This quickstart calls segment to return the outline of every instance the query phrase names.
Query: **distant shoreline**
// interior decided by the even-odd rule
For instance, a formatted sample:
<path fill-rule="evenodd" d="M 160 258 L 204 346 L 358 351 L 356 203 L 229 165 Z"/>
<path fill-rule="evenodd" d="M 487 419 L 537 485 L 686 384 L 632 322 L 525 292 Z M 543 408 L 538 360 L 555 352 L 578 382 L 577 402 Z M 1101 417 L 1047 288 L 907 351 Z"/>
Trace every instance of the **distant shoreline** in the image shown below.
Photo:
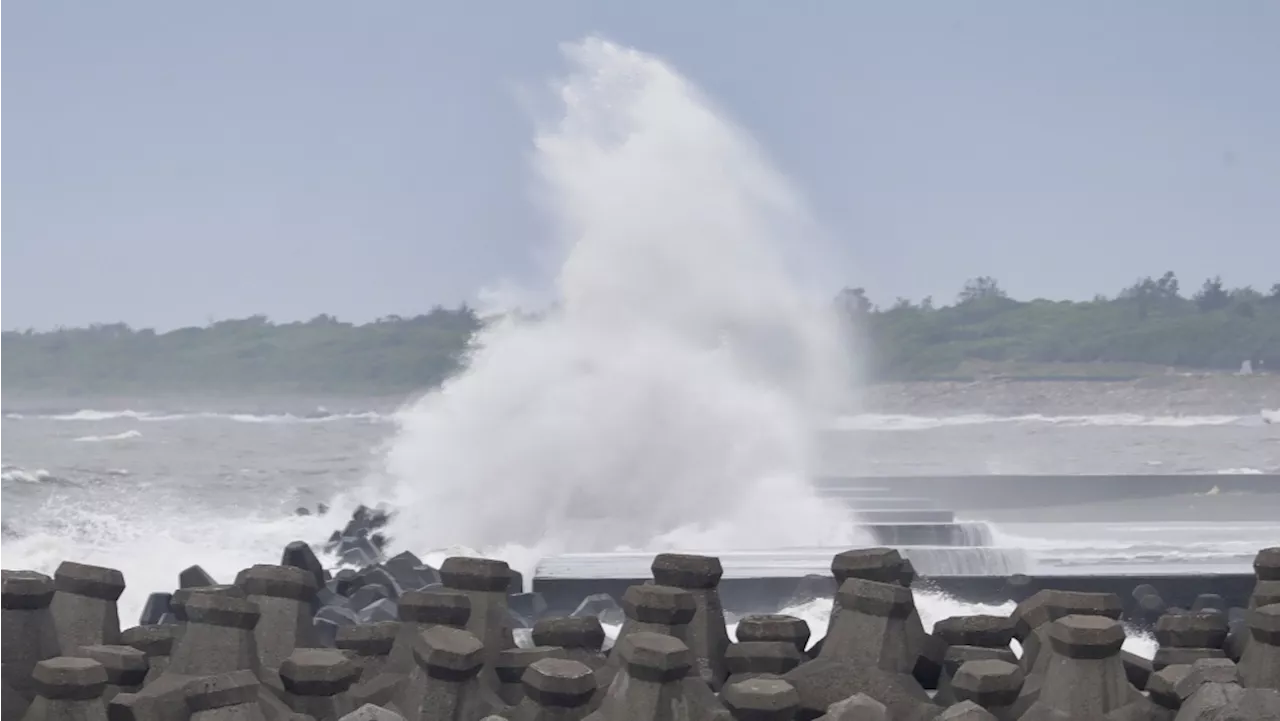
<path fill-rule="evenodd" d="M 1103 297 L 1084 302 L 1011 299 L 988 277 L 973 280 L 949 307 L 901 299 L 885 310 L 874 305 L 860 289 L 844 289 L 835 300 L 836 316 L 849 336 L 848 350 L 857 366 L 855 378 L 871 384 L 914 382 L 1134 382 L 1155 377 L 1229 377 L 1247 367 L 1259 377 L 1280 366 L 1280 282 L 1266 295 L 1249 288 L 1228 289 L 1214 278 L 1190 298 L 1179 295 L 1177 280 L 1169 273 L 1157 280 L 1143 279 L 1111 300 Z M 261 315 L 159 333 L 118 323 L 41 332 L 4 331 L 1 370 L 6 391 L 92 396 L 137 393 L 232 393 L 368 395 L 410 394 L 439 386 L 466 367 L 477 337 L 490 322 L 465 305 L 454 309 L 438 308 L 414 317 L 390 316 L 358 325 L 324 314 L 305 322 L 276 323 Z M 538 316 L 521 315 L 521 322 L 539 323 Z"/>
<path fill-rule="evenodd" d="M 1212 369 L 1125 362 L 1110 362 L 1104 361 L 1083 363 L 1033 362 L 1015 361 L 992 363 L 970 361 L 964 363 L 953 373 L 910 378 L 892 379 L 870 382 L 876 384 L 897 382 L 910 383 L 954 382 L 1130 382 L 1150 378 L 1178 378 L 1197 379 L 1238 378 L 1243 379 L 1275 376 L 1267 370 L 1252 370 L 1244 375 L 1238 370 Z"/>

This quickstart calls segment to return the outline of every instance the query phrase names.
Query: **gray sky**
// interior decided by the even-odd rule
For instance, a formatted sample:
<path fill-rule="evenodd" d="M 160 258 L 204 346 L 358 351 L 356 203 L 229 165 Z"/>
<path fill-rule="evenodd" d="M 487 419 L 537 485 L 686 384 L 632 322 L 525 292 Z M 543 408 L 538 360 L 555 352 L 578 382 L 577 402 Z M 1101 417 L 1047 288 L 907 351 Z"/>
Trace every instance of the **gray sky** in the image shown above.
<path fill-rule="evenodd" d="M 458 303 L 491 281 L 532 275 L 547 226 L 529 199 L 532 125 L 519 94 L 564 71 L 557 44 L 593 32 L 666 58 L 749 130 L 805 193 L 822 223 L 848 250 L 849 266 L 837 274 L 885 304 L 897 295 L 951 300 L 966 277 L 993 274 L 1015 295 L 1084 298 L 1172 268 L 1189 290 L 1214 273 L 1233 283 L 1268 287 L 1280 278 L 1280 4 L 1270 0 L 1025 3 L 1013 0 L 922 3 L 781 2 L 337 2 L 97 3 L 27 0 L 6 2 L 3 47 L 4 128 L 10 147 L 3 166 L 3 326 L 7 329 L 118 320 L 166 328 L 261 312 L 283 321 L 329 312 L 353 321 Z"/>

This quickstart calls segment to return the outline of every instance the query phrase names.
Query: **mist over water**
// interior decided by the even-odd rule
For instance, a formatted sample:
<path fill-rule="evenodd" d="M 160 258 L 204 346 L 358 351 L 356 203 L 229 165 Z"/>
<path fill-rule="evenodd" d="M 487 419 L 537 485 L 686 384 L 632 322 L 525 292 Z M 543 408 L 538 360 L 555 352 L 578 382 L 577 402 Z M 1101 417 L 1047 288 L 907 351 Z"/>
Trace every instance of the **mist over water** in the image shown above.
<path fill-rule="evenodd" d="M 727 549 L 851 543 L 857 540 L 845 511 L 829 509 L 810 493 L 807 480 L 816 463 L 813 431 L 847 395 L 850 373 L 826 288 L 807 288 L 793 261 L 814 227 L 795 193 L 742 132 L 705 102 L 691 83 L 655 57 L 594 37 L 563 47 L 571 71 L 552 86 L 562 112 L 535 136 L 533 164 L 561 257 L 551 308 L 538 320 L 497 322 L 480 337 L 467 371 L 401 413 L 376 489 L 399 514 L 389 530 L 397 545 L 418 550 L 457 544 L 505 555 L 643 548 Z"/>

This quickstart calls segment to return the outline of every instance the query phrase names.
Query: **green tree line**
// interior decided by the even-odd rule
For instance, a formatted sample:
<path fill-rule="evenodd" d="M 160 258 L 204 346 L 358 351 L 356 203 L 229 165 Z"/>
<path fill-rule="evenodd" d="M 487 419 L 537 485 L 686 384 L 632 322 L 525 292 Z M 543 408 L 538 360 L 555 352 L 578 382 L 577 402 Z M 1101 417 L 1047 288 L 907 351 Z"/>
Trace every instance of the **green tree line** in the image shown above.
<path fill-rule="evenodd" d="M 1266 292 L 1225 286 L 1220 278 L 1207 279 L 1193 294 L 1184 294 L 1174 273 L 1142 279 L 1113 297 L 1099 296 L 1089 301 L 1015 300 L 989 276 L 968 281 L 951 305 L 936 305 L 930 297 L 918 302 L 900 298 L 888 306 L 878 306 L 859 288 L 844 288 L 834 300 L 843 317 L 859 331 L 865 372 L 874 380 L 906 380 L 957 376 L 973 365 L 1045 367 L 1088 364 L 1104 369 L 1119 364 L 1234 371 L 1247 359 L 1258 370 L 1280 368 L 1280 282 Z M 467 306 L 437 309 L 414 317 L 391 316 L 357 325 L 324 314 L 305 322 L 273 323 L 263 315 L 160 333 L 116 323 L 42 332 L 4 331 L 1 369 L 5 390 L 76 394 L 163 390 L 397 392 L 435 386 L 464 365 L 471 340 L 484 321 Z"/>
<path fill-rule="evenodd" d="M 929 297 L 918 303 L 900 298 L 887 308 L 875 306 L 858 287 L 842 290 L 837 301 L 844 313 L 857 320 L 870 347 L 869 372 L 874 379 L 909 379 L 945 376 L 972 362 L 995 364 L 1134 364 L 1202 370 L 1238 370 L 1246 359 L 1257 370 L 1280 369 L 1280 282 L 1265 293 L 1249 287 L 1228 288 L 1219 277 L 1209 278 L 1191 295 L 1183 295 L 1176 274 L 1168 272 L 1158 278 L 1142 278 L 1113 297 L 1098 296 L 1088 302 L 1010 299 L 994 278 L 982 277 L 968 281 L 951 306 L 936 306 Z"/>
<path fill-rule="evenodd" d="M 135 330 L 122 323 L 40 332 L 3 332 L 3 388 L 72 394 L 162 390 L 217 390 L 371 392 L 395 392 L 437 385 L 461 367 L 470 338 L 480 327 L 480 321 L 469 307 L 439 308 L 415 317 L 388 316 L 367 324 L 352 324 L 324 314 L 305 322 L 273 323 L 263 316 L 215 322 L 205 327 L 187 327 L 160 334 L 150 329 Z"/>

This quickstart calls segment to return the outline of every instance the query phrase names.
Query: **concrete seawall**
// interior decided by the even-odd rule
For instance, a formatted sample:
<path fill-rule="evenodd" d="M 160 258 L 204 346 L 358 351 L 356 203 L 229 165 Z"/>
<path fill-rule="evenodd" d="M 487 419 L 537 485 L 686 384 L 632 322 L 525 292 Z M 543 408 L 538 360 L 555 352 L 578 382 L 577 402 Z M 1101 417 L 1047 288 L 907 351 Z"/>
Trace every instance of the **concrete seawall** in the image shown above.
<path fill-rule="evenodd" d="M 1254 548 L 1280 542 L 1280 474 L 1144 475 L 1039 475 L 822 477 L 814 484 L 820 496 L 845 505 L 878 544 L 895 547 L 916 566 L 918 588 L 941 591 L 967 602 L 1004 602 L 1030 587 L 1118 594 L 1126 600 L 1137 585 L 1152 584 L 1172 604 L 1190 605 L 1199 594 L 1217 593 L 1236 605 L 1244 602 L 1252 587 L 1250 560 Z M 840 548 L 789 548 L 757 551 L 719 551 L 725 571 L 721 589 L 726 607 L 740 613 L 780 608 L 807 578 L 829 575 L 830 559 Z M 569 606 L 585 595 L 602 592 L 616 594 L 647 578 L 647 555 L 635 553 L 601 553 L 543 558 L 531 583 L 553 606 Z M 1010 587 L 1008 578 L 1021 575 L 1020 588 Z"/>
<path fill-rule="evenodd" d="M 1154 474 L 1150 475 L 979 475 L 933 476 L 824 476 L 814 480 L 820 492 L 835 494 L 852 489 L 879 489 L 896 497 L 928 498 L 938 507 L 959 511 L 1030 508 L 1049 505 L 1095 504 L 1132 499 L 1156 499 L 1197 494 L 1257 494 L 1280 495 L 1280 474 Z"/>
<path fill-rule="evenodd" d="M 1179 567 L 1175 564 L 1155 564 L 1124 569 L 1108 568 L 1050 569 L 1037 566 L 1018 549 L 900 547 L 901 554 L 912 562 L 919 575 L 914 585 L 921 590 L 940 591 L 969 603 L 1003 603 L 1043 588 L 1099 593 L 1115 593 L 1128 603 L 1136 585 L 1151 584 L 1170 604 L 1190 606 L 1199 594 L 1216 593 L 1234 605 L 1244 605 L 1255 583 L 1246 560 L 1237 571 L 1209 572 L 1193 566 Z M 718 552 L 724 571 L 720 589 L 725 608 L 738 613 L 771 612 L 783 606 L 806 577 L 829 577 L 831 558 L 842 549 L 813 548 L 766 551 Z M 647 581 L 651 553 L 602 553 L 598 554 L 571 554 L 545 558 L 538 564 L 531 587 L 543 595 L 551 609 L 570 610 L 585 596 L 605 592 L 617 598 L 630 586 Z M 1008 580 L 1016 574 L 1023 580 L 1015 589 Z"/>
<path fill-rule="evenodd" d="M 1020 600 L 1035 590 L 1047 588 L 1094 593 L 1114 593 L 1124 602 L 1127 611 L 1135 605 L 1131 593 L 1140 585 L 1149 584 L 1171 605 L 1189 607 L 1200 594 L 1218 594 L 1230 606 L 1245 606 L 1256 581 L 1250 573 L 1199 575 L 1138 574 L 1132 575 L 1026 576 L 1026 585 L 1014 591 L 1005 576 L 938 576 L 919 579 L 914 585 L 917 590 L 942 592 L 962 602 L 996 604 Z M 719 588 L 724 608 L 735 613 L 772 613 L 785 606 L 795 593 L 801 581 L 800 577 L 773 577 L 769 578 L 725 578 Z M 534 578 L 533 589 L 542 595 L 553 612 L 570 612 L 588 595 L 605 593 L 619 599 L 630 586 L 649 582 L 645 575 L 632 578 Z"/>

